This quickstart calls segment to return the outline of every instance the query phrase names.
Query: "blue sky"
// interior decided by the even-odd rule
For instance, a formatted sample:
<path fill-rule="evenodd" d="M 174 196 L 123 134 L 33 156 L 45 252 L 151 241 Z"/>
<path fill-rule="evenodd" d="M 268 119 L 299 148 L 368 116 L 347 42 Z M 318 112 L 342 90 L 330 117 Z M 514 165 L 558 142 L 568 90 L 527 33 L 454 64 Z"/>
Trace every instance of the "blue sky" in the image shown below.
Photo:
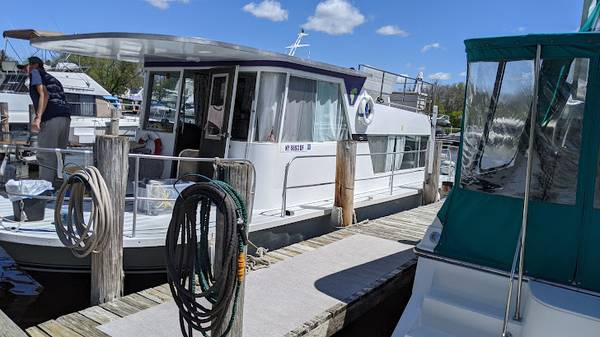
<path fill-rule="evenodd" d="M 453 0 L 410 1 L 406 0 L 246 0 L 242 1 L 176 0 L 111 0 L 95 1 L 79 0 L 29 1 L 2 0 L 3 8 L 0 18 L 0 29 L 33 28 L 73 33 L 113 31 L 160 33 L 185 36 L 199 36 L 274 51 L 285 52 L 284 48 L 294 40 L 300 27 L 305 27 L 309 35 L 304 41 L 312 46 L 297 52 L 299 56 L 348 67 L 363 63 L 402 74 L 416 75 L 422 69 L 426 79 L 449 83 L 464 80 L 465 61 L 463 40 L 467 38 L 490 36 L 573 31 L 578 27 L 584 0 Z M 19 54 L 31 53 L 25 45 L 16 45 Z"/>

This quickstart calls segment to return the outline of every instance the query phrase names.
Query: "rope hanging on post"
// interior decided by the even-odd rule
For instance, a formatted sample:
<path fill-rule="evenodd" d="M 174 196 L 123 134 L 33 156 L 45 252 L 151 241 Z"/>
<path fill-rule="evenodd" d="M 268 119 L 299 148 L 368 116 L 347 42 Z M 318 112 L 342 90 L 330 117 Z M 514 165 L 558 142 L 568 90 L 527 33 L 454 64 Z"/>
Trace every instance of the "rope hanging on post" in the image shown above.
<path fill-rule="evenodd" d="M 74 173 L 66 180 L 57 192 L 54 219 L 56 231 L 61 242 L 77 257 L 83 258 L 93 252 L 96 253 L 102 250 L 106 245 L 114 226 L 112 218 L 113 207 L 106 183 L 96 167 L 89 166 Z M 89 218 L 86 223 L 84 212 L 84 200 L 88 196 L 91 200 L 91 209 Z M 67 219 L 63 219 L 61 212 L 63 202 L 68 192 L 69 194 Z"/>
<path fill-rule="evenodd" d="M 245 276 L 246 263 L 245 259 L 247 212 L 242 198 L 231 186 L 224 182 L 214 180 L 193 184 L 182 191 L 176 201 L 166 239 L 167 267 L 168 282 L 175 301 L 179 308 L 181 329 L 184 336 L 192 336 L 192 329 L 199 331 L 206 337 L 217 327 L 226 326 L 222 336 L 227 336 L 233 323 L 239 300 L 240 287 Z M 215 247 L 215 251 L 220 250 L 223 254 L 219 265 L 215 267 L 211 261 L 209 241 L 209 221 L 212 204 L 216 206 L 217 212 L 222 216 L 223 232 L 222 246 Z M 226 321 L 232 299 L 231 317 Z M 198 208 L 200 219 L 197 220 Z"/>

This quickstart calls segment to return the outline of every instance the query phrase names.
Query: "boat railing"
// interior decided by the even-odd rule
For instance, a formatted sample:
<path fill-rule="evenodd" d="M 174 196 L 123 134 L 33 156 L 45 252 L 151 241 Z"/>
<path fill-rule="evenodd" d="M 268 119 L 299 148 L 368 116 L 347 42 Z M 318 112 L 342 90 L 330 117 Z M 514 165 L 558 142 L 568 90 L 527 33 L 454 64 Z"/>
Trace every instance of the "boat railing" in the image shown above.
<path fill-rule="evenodd" d="M 254 165 L 250 160 L 241 158 L 240 159 L 232 158 L 212 158 L 190 157 L 181 157 L 144 154 L 130 153 L 129 158 L 134 160 L 134 188 L 133 197 L 126 198 L 126 201 L 133 201 L 134 204 L 133 209 L 132 228 L 131 237 L 135 237 L 136 235 L 138 210 L 139 201 L 147 200 L 148 201 L 174 201 L 177 199 L 167 198 L 161 198 L 143 197 L 139 196 L 139 181 L 140 163 L 141 159 L 165 161 L 181 163 L 181 162 L 204 163 L 209 163 L 216 164 L 220 162 L 223 163 L 242 163 L 250 166 L 252 171 L 252 182 L 251 193 L 254 197 L 256 184 L 256 170 Z"/>
<path fill-rule="evenodd" d="M 374 174 L 373 176 L 360 178 L 355 178 L 355 182 L 381 179 L 385 178 L 389 178 L 389 192 L 391 196 L 394 191 L 394 187 L 409 189 L 414 189 L 415 187 L 402 185 L 394 186 L 394 176 L 403 175 L 421 171 L 425 171 L 423 167 L 410 168 L 406 169 L 396 169 L 396 156 L 401 155 L 415 153 L 426 153 L 428 150 L 407 150 L 405 151 L 374 153 L 364 153 L 356 154 L 356 157 L 381 156 L 392 156 L 392 162 L 391 169 L 389 174 Z M 280 216 L 284 218 L 287 214 L 287 202 L 288 190 L 295 189 L 308 188 L 335 184 L 335 181 L 329 181 L 317 183 L 288 186 L 291 167 L 293 163 L 302 160 L 320 158 L 336 158 L 335 154 L 331 155 L 327 155 L 305 155 L 297 156 L 288 161 L 285 167 L 282 191 L 282 203 Z"/>
<path fill-rule="evenodd" d="M 176 201 L 176 198 L 158 198 L 139 196 L 140 172 L 140 163 L 141 159 L 173 162 L 210 163 L 216 164 L 220 162 L 223 163 L 242 163 L 251 167 L 252 175 L 251 195 L 255 195 L 256 179 L 256 172 L 255 167 L 252 162 L 246 159 L 226 158 L 215 158 L 183 157 L 128 153 L 128 159 L 133 162 L 133 195 L 125 198 L 125 202 L 133 202 L 131 237 L 136 237 L 139 201 Z M 5 153 L 12 151 L 19 156 L 24 152 L 29 151 L 33 153 L 43 152 L 50 153 L 55 153 L 57 156 L 57 161 L 61 167 L 57 167 L 57 171 L 69 173 L 62 168 L 71 167 L 84 167 L 93 164 L 93 149 L 70 149 L 46 148 L 5 144 L 0 146 L 0 153 Z M 34 199 L 53 201 L 57 199 L 53 196 L 43 195 L 17 194 L 11 193 L 12 196 Z M 59 157 L 62 159 L 63 155 L 76 155 L 83 156 L 83 163 L 78 163 L 70 162 L 65 160 L 63 165 Z M 64 200 L 68 201 L 70 197 L 65 197 Z M 91 200 L 89 197 L 83 200 Z"/>
<path fill-rule="evenodd" d="M 425 81 L 422 77 L 413 77 L 403 74 L 399 74 L 362 64 L 359 64 L 359 70 L 370 75 L 365 84 L 365 89 L 372 95 L 374 95 L 377 103 L 399 108 L 411 110 L 415 112 L 428 113 L 432 112 L 434 97 L 436 90 L 436 84 Z"/>

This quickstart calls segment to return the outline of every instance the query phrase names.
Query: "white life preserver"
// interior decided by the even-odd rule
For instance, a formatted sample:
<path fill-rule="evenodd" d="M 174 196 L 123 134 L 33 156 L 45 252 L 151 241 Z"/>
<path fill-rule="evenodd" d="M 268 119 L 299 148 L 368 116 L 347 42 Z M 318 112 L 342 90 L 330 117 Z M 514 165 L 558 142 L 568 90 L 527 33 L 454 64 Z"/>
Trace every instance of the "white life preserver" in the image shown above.
<path fill-rule="evenodd" d="M 373 98 L 369 95 L 365 94 L 361 99 L 358 105 L 357 114 L 359 121 L 363 124 L 367 126 L 371 124 L 373 120 L 374 114 L 374 102 Z"/>
<path fill-rule="evenodd" d="M 161 155 L 162 153 L 162 140 L 161 140 L 159 135 L 155 133 L 151 132 L 148 132 L 138 139 L 138 143 L 141 144 L 145 145 L 146 148 L 150 149 L 151 153 L 155 155 Z"/>

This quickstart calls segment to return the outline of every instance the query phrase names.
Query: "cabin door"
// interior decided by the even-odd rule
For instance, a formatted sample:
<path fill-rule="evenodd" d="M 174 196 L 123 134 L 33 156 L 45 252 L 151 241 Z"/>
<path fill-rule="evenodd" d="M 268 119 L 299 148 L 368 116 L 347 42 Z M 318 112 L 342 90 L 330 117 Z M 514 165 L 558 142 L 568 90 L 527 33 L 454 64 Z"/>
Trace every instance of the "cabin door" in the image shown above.
<path fill-rule="evenodd" d="M 203 121 L 199 150 L 199 157 L 208 158 L 213 158 L 217 157 L 222 158 L 226 158 L 231 131 L 230 118 L 232 99 L 234 95 L 234 85 L 236 72 L 234 68 L 226 68 L 224 69 L 214 69 L 209 72 L 209 87 L 208 91 L 206 111 Z M 208 176 L 212 176 L 212 164 L 200 165 L 200 173 Z"/>

